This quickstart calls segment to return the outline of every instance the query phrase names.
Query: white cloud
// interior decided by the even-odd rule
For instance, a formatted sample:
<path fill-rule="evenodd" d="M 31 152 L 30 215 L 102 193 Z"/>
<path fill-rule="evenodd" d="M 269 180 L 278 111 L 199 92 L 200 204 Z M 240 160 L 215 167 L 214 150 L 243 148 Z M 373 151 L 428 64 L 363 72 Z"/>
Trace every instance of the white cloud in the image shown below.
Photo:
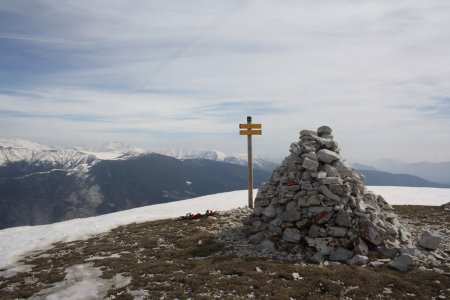
<path fill-rule="evenodd" d="M 2 93 L 0 97 L 1 110 L 27 113 L 27 117 L 4 113 L 0 125 L 12 124 L 2 134 L 48 139 L 42 132 L 62 127 L 51 138 L 61 144 L 76 137 L 77 143 L 114 138 L 145 145 L 146 139 L 160 148 L 176 146 L 183 148 L 215 148 L 234 152 L 242 149 L 243 140 L 234 135 L 239 122 L 244 122 L 247 114 L 253 114 L 256 122 L 263 122 L 264 135 L 254 139 L 262 155 L 280 157 L 286 154 L 290 143 L 298 138 L 298 130 L 328 124 L 335 128 L 335 135 L 348 159 L 364 161 L 385 157 L 409 160 L 450 160 L 450 136 L 444 129 L 450 126 L 450 113 L 448 109 L 450 82 L 450 42 L 448 36 L 450 4 L 446 1 L 268 1 L 217 1 L 132 1 L 97 1 L 87 5 L 78 1 L 55 1 L 35 2 L 35 11 L 30 10 L 27 3 L 10 3 L 2 9 L 23 16 L 29 23 L 11 26 L 17 30 L 0 33 L 3 42 L 14 38 L 35 51 L 31 53 L 17 48 L 25 63 L 43 62 L 39 74 L 19 64 L 14 79 L 28 83 L 17 87 L 21 92 L 32 92 L 40 95 Z M 429 106 L 438 112 L 434 116 L 424 111 Z M 0 85 L 0 93 L 10 86 Z"/>

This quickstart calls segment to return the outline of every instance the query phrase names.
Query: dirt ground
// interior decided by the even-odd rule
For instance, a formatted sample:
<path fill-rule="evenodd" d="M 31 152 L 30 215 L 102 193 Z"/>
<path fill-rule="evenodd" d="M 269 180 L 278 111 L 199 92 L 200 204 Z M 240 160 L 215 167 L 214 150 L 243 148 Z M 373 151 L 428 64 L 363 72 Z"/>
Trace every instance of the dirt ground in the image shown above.
<path fill-rule="evenodd" d="M 0 299 L 20 299 L 32 297 L 45 299 L 46 290 L 67 279 L 66 273 L 69 267 L 88 264 L 91 269 L 101 270 L 99 277 L 107 281 L 118 277 L 127 278 L 127 285 L 112 283 L 103 296 L 109 299 L 450 299 L 450 278 L 448 264 L 439 273 L 430 266 L 423 266 L 404 274 L 385 265 L 378 267 L 363 267 L 334 264 L 322 266 L 274 258 L 243 255 L 237 255 L 239 246 L 228 244 L 218 237 L 228 230 L 235 230 L 241 221 L 235 213 L 191 221 L 164 220 L 123 226 L 105 234 L 98 235 L 88 240 L 55 244 L 52 249 L 33 254 L 23 259 L 22 263 L 32 266 L 30 270 L 8 278 L 0 277 Z M 450 255 L 450 213 L 439 207 L 421 206 L 395 206 L 400 220 L 416 238 L 423 229 L 438 231 L 444 239 L 440 248 Z"/>

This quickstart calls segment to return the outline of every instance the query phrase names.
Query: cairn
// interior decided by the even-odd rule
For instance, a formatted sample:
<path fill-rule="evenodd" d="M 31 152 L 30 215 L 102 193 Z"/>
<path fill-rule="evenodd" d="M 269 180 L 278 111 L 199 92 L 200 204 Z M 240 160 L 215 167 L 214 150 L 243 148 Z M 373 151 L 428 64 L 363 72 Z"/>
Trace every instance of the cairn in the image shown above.
<path fill-rule="evenodd" d="M 367 190 L 364 185 L 364 176 L 358 173 L 340 157 L 338 145 L 333 139 L 331 127 L 323 126 L 316 131 L 304 130 L 300 132 L 300 141 L 290 145 L 290 154 L 283 161 L 280 167 L 275 169 L 270 179 L 259 188 L 255 201 L 255 208 L 246 223 L 252 234 L 249 239 L 254 243 L 296 255 L 299 259 L 320 263 L 326 260 L 344 262 L 351 264 L 367 264 L 369 250 L 378 251 L 389 256 L 397 255 L 401 245 L 408 241 L 410 235 L 399 222 L 393 208 L 383 198 Z"/>

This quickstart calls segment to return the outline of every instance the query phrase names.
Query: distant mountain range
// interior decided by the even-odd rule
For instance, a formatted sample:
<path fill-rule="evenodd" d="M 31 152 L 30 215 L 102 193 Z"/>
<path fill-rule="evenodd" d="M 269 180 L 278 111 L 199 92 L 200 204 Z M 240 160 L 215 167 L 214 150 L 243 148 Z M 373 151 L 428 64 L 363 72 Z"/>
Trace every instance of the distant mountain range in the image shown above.
<path fill-rule="evenodd" d="M 380 170 L 392 173 L 398 173 L 409 174 L 421 177 L 430 181 L 436 182 L 448 185 L 450 185 L 450 162 L 427 162 L 409 163 L 405 163 L 390 159 L 384 159 L 374 162 L 372 165 L 379 170 Z"/>
<path fill-rule="evenodd" d="M 216 150 L 194 150 L 148 151 L 116 142 L 106 143 L 91 147 L 78 146 L 70 149 L 56 148 L 20 139 L 0 139 L 0 229 L 13 226 L 45 224 L 73 218 L 93 216 L 151 204 L 162 203 L 233 190 L 247 189 L 247 156 L 242 154 L 228 155 Z M 386 185 L 436 187 L 448 187 L 412 175 L 386 173 L 366 165 L 354 164 L 366 177 L 366 185 Z M 255 175 L 255 188 L 270 177 L 271 172 L 277 164 L 254 156 Z"/>

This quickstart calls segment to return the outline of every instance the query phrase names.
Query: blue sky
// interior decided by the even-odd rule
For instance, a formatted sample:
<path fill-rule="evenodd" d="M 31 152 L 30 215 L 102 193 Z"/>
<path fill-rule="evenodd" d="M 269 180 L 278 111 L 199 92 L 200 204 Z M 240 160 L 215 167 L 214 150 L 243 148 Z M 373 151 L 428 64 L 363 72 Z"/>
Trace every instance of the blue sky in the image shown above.
<path fill-rule="evenodd" d="M 0 136 L 25 138 L 53 145 L 89 144 L 115 140 L 147 148 L 217 149 L 226 152 L 246 152 L 245 140 L 238 133 L 238 123 L 245 122 L 247 115 L 252 115 L 255 122 L 263 123 L 263 136 L 255 137 L 255 154 L 279 160 L 288 153 L 290 143 L 297 140 L 300 129 L 314 129 L 324 124 L 331 126 L 346 158 L 351 161 L 367 162 L 387 157 L 407 161 L 450 161 L 450 39 L 450 1 L 337 1 L 244 0 L 172 1 L 71 1 L 41 0 L 31 1 L 0 0 Z"/>

